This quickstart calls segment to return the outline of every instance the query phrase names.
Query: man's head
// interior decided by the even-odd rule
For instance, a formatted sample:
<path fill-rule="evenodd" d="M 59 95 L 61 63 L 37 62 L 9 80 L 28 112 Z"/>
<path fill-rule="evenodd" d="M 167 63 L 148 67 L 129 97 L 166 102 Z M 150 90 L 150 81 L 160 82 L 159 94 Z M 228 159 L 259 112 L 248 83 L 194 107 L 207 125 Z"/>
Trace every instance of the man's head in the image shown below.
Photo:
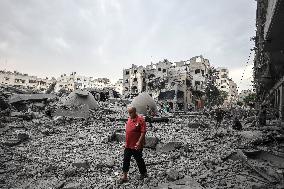
<path fill-rule="evenodd" d="M 128 107 L 128 112 L 131 119 L 132 119 L 136 118 L 137 114 L 136 112 L 136 108 L 132 106 Z"/>

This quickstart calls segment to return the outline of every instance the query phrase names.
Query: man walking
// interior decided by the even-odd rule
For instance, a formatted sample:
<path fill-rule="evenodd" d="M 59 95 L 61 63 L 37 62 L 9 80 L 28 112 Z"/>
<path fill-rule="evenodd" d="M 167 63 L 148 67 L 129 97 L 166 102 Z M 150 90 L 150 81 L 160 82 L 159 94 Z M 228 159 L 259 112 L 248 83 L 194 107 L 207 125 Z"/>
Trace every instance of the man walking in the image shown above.
<path fill-rule="evenodd" d="M 140 178 L 141 180 L 147 177 L 147 172 L 145 163 L 143 157 L 142 151 L 145 143 L 146 125 L 144 118 L 136 113 L 136 108 L 134 107 L 129 107 L 128 110 L 129 116 L 128 120 L 126 124 L 126 139 L 124 152 L 123 167 L 123 175 L 121 179 L 120 177 L 120 183 L 122 183 L 128 181 L 128 177 L 127 175 L 129 170 L 131 157 L 133 156 L 136 161 L 140 174 Z"/>

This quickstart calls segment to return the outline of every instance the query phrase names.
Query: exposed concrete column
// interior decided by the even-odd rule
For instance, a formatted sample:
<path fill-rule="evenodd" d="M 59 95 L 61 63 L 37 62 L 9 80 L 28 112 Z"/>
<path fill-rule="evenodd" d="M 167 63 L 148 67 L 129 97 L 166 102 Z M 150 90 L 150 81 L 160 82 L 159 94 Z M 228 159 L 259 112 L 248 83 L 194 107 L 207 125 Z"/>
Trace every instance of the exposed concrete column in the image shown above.
<path fill-rule="evenodd" d="M 280 87 L 280 117 L 283 122 L 284 120 L 284 83 L 282 83 L 282 85 Z"/>

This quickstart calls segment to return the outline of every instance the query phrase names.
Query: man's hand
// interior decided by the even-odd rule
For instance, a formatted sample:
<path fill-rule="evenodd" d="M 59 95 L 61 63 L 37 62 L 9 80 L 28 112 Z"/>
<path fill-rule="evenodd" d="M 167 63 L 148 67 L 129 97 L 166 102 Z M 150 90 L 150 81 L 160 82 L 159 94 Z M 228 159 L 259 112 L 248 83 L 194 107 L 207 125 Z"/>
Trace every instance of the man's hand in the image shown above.
<path fill-rule="evenodd" d="M 135 148 L 137 150 L 142 149 L 142 146 L 140 142 L 137 142 Z"/>

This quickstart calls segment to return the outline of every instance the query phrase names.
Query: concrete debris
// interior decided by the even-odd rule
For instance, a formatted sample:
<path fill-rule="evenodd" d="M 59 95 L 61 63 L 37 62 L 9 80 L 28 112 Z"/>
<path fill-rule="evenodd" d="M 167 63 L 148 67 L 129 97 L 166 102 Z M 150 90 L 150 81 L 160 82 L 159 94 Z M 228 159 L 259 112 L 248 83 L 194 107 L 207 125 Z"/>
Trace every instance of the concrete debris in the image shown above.
<path fill-rule="evenodd" d="M 79 105 L 81 106 L 71 107 L 60 107 L 54 112 L 53 116 L 58 117 L 62 116 L 76 118 L 85 118 L 85 119 L 89 117 L 89 107 L 86 105 Z"/>
<path fill-rule="evenodd" d="M 12 104 L 21 102 L 26 101 L 30 101 L 34 102 L 39 101 L 44 101 L 48 99 L 52 99 L 56 98 L 56 95 L 52 94 L 16 94 L 10 97 L 12 98 L 9 99 L 9 103 Z"/>
<path fill-rule="evenodd" d="M 157 137 L 147 136 L 146 135 L 145 142 L 145 148 L 150 148 L 155 149 L 157 144 L 158 144 L 159 140 Z M 120 142 L 125 142 L 125 133 L 114 133 L 116 134 L 112 134 L 111 137 L 113 139 L 115 139 L 115 141 Z"/>
<path fill-rule="evenodd" d="M 244 110 L 243 116 L 237 117 L 242 125 L 242 131 L 234 128 L 234 116 L 226 115 L 220 125 L 216 126 L 214 115 L 204 111 L 194 112 L 178 112 L 163 117 L 153 116 L 152 127 L 148 127 L 146 138 L 146 147 L 143 151 L 149 177 L 140 182 L 135 177 L 140 175 L 136 168 L 130 168 L 130 181 L 118 186 L 116 181 L 121 174 L 125 135 L 125 123 L 127 119 L 127 103 L 121 100 L 103 101 L 98 102 L 93 100 L 88 91 L 78 91 L 69 95 L 71 99 L 66 107 L 59 99 L 59 93 L 53 94 L 56 98 L 36 97 L 32 94 L 16 100 L 9 97 L 19 94 L 13 89 L 0 87 L 1 100 L 0 119 L 0 188 L 119 188 L 192 188 L 196 189 L 207 188 L 278 188 L 283 187 L 284 157 L 284 133 L 282 123 L 272 120 L 265 126 L 259 127 L 254 111 Z M 140 104 L 144 106 L 146 101 L 141 100 Z M 12 104 L 7 103 L 13 99 Z M 152 101 L 149 105 L 154 105 Z"/>

